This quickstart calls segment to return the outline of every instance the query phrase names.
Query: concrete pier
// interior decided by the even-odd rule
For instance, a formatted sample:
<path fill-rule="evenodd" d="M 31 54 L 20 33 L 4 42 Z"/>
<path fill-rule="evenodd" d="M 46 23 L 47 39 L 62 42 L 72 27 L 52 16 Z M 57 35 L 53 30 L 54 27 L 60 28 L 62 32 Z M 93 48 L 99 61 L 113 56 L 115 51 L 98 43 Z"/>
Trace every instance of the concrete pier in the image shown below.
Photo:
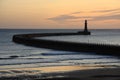
<path fill-rule="evenodd" d="M 89 43 L 82 43 L 72 42 L 60 41 L 50 40 L 36 39 L 33 37 L 38 37 L 53 36 L 60 36 L 75 35 L 83 35 L 85 34 L 73 33 L 44 33 L 42 34 L 26 34 L 14 35 L 13 38 L 13 42 L 14 42 L 30 46 L 38 47 L 43 48 L 53 49 L 60 50 L 70 51 L 83 52 L 93 52 L 97 54 L 107 55 L 111 55 L 120 56 L 120 46 L 116 45 L 101 44 Z"/>
<path fill-rule="evenodd" d="M 36 39 L 33 37 L 38 37 L 53 36 L 61 36 L 76 35 L 89 35 L 92 33 L 88 31 L 87 20 L 85 20 L 85 24 L 84 29 L 85 30 L 74 33 L 42 33 L 38 34 L 40 33 L 36 34 L 26 34 L 14 35 L 13 38 L 13 42 L 14 42 L 27 45 L 30 46 L 45 48 L 60 50 L 72 51 L 81 52 L 93 52 L 97 54 L 112 55 L 120 56 L 120 46 L 118 45 L 101 44 L 93 43 L 82 43 L 72 42 L 60 41 L 50 40 Z"/>

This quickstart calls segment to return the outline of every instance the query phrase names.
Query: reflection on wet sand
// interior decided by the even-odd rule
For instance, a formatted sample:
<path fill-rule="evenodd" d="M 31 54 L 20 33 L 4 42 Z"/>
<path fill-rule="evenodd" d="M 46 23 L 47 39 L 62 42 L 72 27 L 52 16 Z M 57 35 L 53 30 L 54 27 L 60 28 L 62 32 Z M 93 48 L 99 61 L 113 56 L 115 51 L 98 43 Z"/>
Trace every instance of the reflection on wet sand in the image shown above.
<path fill-rule="evenodd" d="M 85 70 L 90 69 L 101 68 L 99 67 L 95 66 L 97 67 L 91 66 L 55 66 L 53 67 L 46 67 L 36 68 L 32 68 L 32 70 L 39 70 L 43 73 L 47 73 L 58 72 L 64 72 L 68 71 L 81 70 Z"/>
<path fill-rule="evenodd" d="M 119 80 L 120 78 L 120 68 L 115 68 L 111 67 L 111 69 L 109 65 L 109 67 L 105 66 L 104 67 L 102 66 L 57 66 L 55 67 L 46 67 L 32 68 L 16 69 L 0 71 L 0 74 L 3 74 L 4 76 L 1 75 L 0 80 L 17 80 L 15 79 L 23 80 L 27 80 L 25 79 L 32 80 L 69 80 L 67 79 L 72 80 L 107 80 L 105 79 L 110 80 Z M 6 77 L 5 75 L 6 73 Z"/>
<path fill-rule="evenodd" d="M 101 66 L 97 65 L 99 66 L 95 65 L 83 66 L 78 65 L 80 66 L 77 65 L 75 66 L 53 66 L 55 67 L 51 66 L 47 67 L 42 67 L 28 68 L 19 68 L 15 69 L 11 68 L 13 69 L 0 70 L 0 75 L 1 73 L 0 77 L 5 76 L 12 76 L 27 75 L 40 75 L 48 73 L 63 73 L 73 71 L 82 70 L 80 71 L 85 70 L 96 69 L 105 68 L 109 68 L 114 66 Z"/>

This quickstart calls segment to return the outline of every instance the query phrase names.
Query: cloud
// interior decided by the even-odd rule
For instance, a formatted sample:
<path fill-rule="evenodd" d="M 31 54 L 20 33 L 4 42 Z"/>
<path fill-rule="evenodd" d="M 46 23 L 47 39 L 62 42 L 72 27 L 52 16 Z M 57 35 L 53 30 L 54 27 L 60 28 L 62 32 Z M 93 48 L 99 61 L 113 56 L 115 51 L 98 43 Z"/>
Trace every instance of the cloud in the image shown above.
<path fill-rule="evenodd" d="M 120 14 L 120 11 L 115 11 L 117 12 L 113 12 L 110 14 Z"/>
<path fill-rule="evenodd" d="M 58 22 L 63 22 L 69 20 L 83 19 L 87 19 L 86 18 L 91 20 L 94 21 L 108 20 L 120 20 L 120 14 L 115 14 L 117 15 L 110 15 L 96 16 L 77 16 L 79 17 L 68 15 L 61 15 L 56 17 L 50 18 L 47 19 L 50 20 Z"/>
<path fill-rule="evenodd" d="M 52 18 L 48 18 L 48 20 L 59 21 L 57 22 L 61 21 L 59 22 L 64 21 L 73 19 L 77 19 L 81 17 L 78 17 L 70 15 L 59 15 L 61 16 L 57 16 Z"/>
<path fill-rule="evenodd" d="M 70 13 L 73 14 L 79 14 L 84 12 L 72 12 L 74 13 Z"/>
<path fill-rule="evenodd" d="M 113 9 L 105 10 L 93 11 L 89 13 L 100 12 L 104 12 L 102 13 L 107 12 L 112 12 L 106 15 L 100 16 L 102 15 L 98 16 L 91 16 L 93 15 L 89 16 L 76 16 L 72 14 L 76 14 L 83 13 L 83 12 L 74 12 L 70 14 L 60 15 L 55 17 L 49 18 L 47 19 L 50 20 L 57 22 L 62 22 L 74 20 L 80 20 L 81 18 L 81 20 L 85 19 L 89 19 L 93 21 L 97 21 L 100 20 L 98 21 L 103 20 L 114 20 L 112 19 L 116 20 L 120 20 L 120 13 L 119 15 L 120 11 L 120 8 L 116 9 Z M 84 13 L 85 13 L 86 12 L 84 12 Z M 114 15 L 113 16 L 113 14 L 114 14 Z"/>
<path fill-rule="evenodd" d="M 117 15 L 111 15 L 107 16 L 109 15 L 103 16 L 99 16 L 95 17 L 94 16 L 92 20 L 120 20 L 120 14 L 115 14 Z"/>
<path fill-rule="evenodd" d="M 120 8 L 115 8 L 117 9 L 108 9 L 104 10 L 106 9 L 102 10 L 90 11 L 81 11 L 70 13 L 72 14 L 76 14 L 85 13 L 89 13 L 100 12 L 104 13 L 109 12 L 120 12 Z"/>
<path fill-rule="evenodd" d="M 90 11 L 80 11 L 71 13 L 71 14 L 75 14 L 86 13 L 90 13 L 99 12 L 103 13 L 110 12 L 120 12 L 120 8 L 115 8 L 117 9 L 108 9 L 104 10 L 106 9 L 102 10 Z"/>
<path fill-rule="evenodd" d="M 111 12 L 116 11 L 120 11 L 120 8 L 116 8 L 118 9 L 113 9 L 103 10 L 91 11 L 94 12 Z"/>

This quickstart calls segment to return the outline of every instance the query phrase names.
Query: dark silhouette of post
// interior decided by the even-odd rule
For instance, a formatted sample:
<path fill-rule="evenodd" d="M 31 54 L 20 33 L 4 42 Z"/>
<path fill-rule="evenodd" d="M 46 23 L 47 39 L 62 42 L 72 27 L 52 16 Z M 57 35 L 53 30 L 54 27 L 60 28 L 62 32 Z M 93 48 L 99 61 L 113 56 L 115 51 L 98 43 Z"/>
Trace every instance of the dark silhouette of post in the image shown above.
<path fill-rule="evenodd" d="M 85 20 L 85 23 L 84 32 L 88 32 L 87 24 L 87 20 Z"/>

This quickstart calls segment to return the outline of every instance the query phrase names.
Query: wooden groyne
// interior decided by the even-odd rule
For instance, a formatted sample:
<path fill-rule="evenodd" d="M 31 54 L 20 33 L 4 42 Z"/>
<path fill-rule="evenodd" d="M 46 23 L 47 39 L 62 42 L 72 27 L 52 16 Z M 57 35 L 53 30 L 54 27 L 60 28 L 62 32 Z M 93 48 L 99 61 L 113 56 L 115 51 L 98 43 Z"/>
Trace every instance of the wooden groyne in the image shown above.
<path fill-rule="evenodd" d="M 37 39 L 33 37 L 39 37 L 54 36 L 60 36 L 75 35 L 87 35 L 89 34 L 77 33 L 42 33 L 40 34 L 28 34 L 14 35 L 13 37 L 13 41 L 17 43 L 24 44 L 30 46 L 45 48 L 60 50 L 70 51 L 83 52 L 93 52 L 97 54 L 113 55 L 120 56 L 120 46 L 118 45 L 101 44 L 93 43 L 81 43 L 73 42 L 59 41 L 51 40 L 41 39 Z"/>

